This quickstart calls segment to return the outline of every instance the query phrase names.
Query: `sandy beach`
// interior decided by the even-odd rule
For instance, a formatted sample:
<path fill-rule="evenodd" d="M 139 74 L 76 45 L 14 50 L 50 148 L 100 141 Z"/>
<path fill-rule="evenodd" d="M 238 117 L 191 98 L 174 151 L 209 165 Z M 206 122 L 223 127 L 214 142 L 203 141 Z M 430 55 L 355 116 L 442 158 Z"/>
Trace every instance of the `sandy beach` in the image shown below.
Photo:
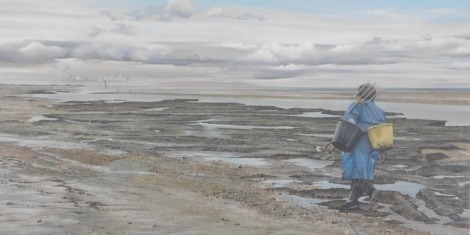
<path fill-rule="evenodd" d="M 470 127 L 460 115 L 447 113 L 458 125 L 450 125 L 440 118 L 419 118 L 395 108 L 391 104 L 430 105 L 451 109 L 461 107 L 464 115 L 470 104 L 470 93 L 464 91 L 406 92 L 391 91 L 382 93 L 377 101 L 389 106 L 388 116 L 395 127 L 395 148 L 386 152 L 377 168 L 375 182 L 379 191 L 379 210 L 375 214 L 367 211 L 368 197 L 362 197 L 360 211 L 340 211 L 337 207 L 344 202 L 349 192 L 349 183 L 341 180 L 341 151 L 328 154 L 321 148 L 330 141 L 339 117 L 344 111 L 341 107 L 351 101 L 352 92 L 240 91 L 213 92 L 154 90 L 100 90 L 89 94 L 81 93 L 82 86 L 46 86 L 2 85 L 0 89 L 0 181 L 0 234 L 468 234 L 470 230 Z M 148 95 L 162 99 L 148 100 Z"/>

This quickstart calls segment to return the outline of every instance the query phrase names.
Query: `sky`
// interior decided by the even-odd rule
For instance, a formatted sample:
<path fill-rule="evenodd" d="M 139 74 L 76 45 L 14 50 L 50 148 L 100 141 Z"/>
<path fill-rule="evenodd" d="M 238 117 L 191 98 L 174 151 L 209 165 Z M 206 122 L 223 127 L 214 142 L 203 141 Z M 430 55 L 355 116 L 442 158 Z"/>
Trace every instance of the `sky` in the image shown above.
<path fill-rule="evenodd" d="M 221 0 L 73 0 L 69 1 L 55 0 L 30 1 L 26 0 L 0 0 L 0 83 L 101 85 L 106 80 L 108 84 L 128 86 L 139 85 L 154 87 L 198 87 L 202 88 L 269 87 L 283 88 L 296 87 L 356 87 L 362 83 L 371 81 L 382 87 L 414 88 L 425 87 L 470 88 L 470 0 L 426 0 L 404 1 L 367 0 L 359 1 L 342 0 L 332 1 L 308 0 Z"/>

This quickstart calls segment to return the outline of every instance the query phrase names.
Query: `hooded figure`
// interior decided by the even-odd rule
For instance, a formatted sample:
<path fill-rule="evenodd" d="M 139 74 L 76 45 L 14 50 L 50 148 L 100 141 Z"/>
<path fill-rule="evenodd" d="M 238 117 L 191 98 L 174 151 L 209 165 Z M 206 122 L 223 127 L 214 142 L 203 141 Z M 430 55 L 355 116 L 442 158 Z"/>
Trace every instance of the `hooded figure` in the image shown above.
<path fill-rule="evenodd" d="M 368 83 L 360 86 L 356 95 L 358 101 L 351 104 L 346 112 L 342 117 L 341 120 L 352 122 L 364 131 L 360 138 L 354 147 L 350 152 L 344 152 L 342 159 L 342 180 L 351 180 L 351 192 L 348 201 L 340 207 L 343 209 L 359 209 L 359 204 L 358 199 L 365 192 L 370 198 L 369 211 L 377 211 L 378 203 L 376 197 L 378 192 L 372 184 L 376 162 L 379 158 L 379 152 L 374 150 L 369 140 L 366 132 L 369 127 L 386 122 L 385 112 L 375 104 L 374 99 L 377 94 L 375 87 Z"/>

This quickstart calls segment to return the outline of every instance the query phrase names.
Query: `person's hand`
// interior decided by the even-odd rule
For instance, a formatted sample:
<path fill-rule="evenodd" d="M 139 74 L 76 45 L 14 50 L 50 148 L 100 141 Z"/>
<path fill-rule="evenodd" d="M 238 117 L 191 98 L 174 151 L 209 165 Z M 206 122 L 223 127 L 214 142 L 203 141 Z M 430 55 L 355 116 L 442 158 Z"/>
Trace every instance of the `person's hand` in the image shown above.
<path fill-rule="evenodd" d="M 380 155 L 379 153 L 379 157 L 378 162 L 379 164 L 383 163 L 386 159 L 386 158 L 385 154 L 381 153 Z"/>

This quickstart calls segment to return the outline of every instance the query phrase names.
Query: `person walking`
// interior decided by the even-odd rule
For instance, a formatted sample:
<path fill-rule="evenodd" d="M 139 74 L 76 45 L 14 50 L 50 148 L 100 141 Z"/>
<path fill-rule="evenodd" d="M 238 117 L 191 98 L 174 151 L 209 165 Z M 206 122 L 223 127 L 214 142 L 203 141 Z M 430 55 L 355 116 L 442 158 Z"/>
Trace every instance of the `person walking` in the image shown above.
<path fill-rule="evenodd" d="M 367 131 L 369 127 L 386 122 L 386 116 L 384 111 L 375 104 L 374 100 L 377 94 L 376 88 L 370 83 L 360 85 L 356 94 L 357 101 L 350 104 L 349 108 L 341 118 L 341 120 L 350 122 L 356 125 L 365 132 L 361 136 L 356 144 L 350 152 L 344 152 L 342 158 L 342 180 L 351 180 L 351 191 L 348 200 L 344 204 L 340 206 L 340 209 L 359 209 L 359 204 L 358 199 L 362 196 L 364 191 L 370 198 L 369 207 L 369 211 L 377 211 L 378 207 L 377 195 L 378 191 L 373 185 L 373 180 L 375 167 L 380 155 L 378 151 L 374 150 L 368 138 Z"/>

